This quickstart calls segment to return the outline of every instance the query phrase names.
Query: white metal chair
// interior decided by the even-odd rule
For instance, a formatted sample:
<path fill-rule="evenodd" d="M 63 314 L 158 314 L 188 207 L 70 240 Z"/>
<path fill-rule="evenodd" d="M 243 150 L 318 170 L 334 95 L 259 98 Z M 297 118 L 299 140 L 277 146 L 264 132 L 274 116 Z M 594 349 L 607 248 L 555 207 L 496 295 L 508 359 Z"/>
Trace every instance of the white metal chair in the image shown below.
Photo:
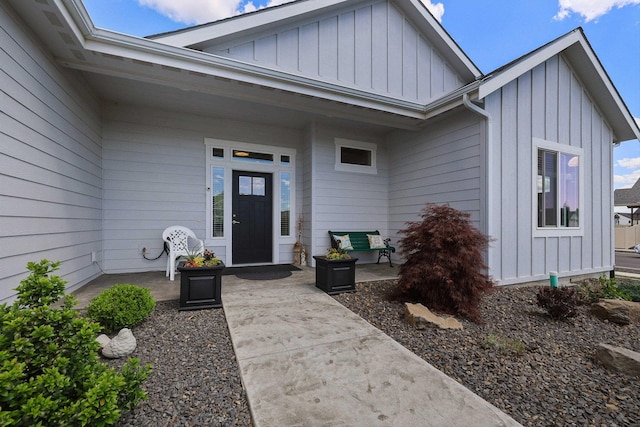
<path fill-rule="evenodd" d="M 204 252 L 204 242 L 196 237 L 195 233 L 188 228 L 181 226 L 170 226 L 163 231 L 162 237 L 165 242 L 167 242 L 169 249 L 166 271 L 166 275 L 172 281 L 175 279 L 176 259 L 182 256 L 187 256 L 194 253 L 201 254 Z"/>

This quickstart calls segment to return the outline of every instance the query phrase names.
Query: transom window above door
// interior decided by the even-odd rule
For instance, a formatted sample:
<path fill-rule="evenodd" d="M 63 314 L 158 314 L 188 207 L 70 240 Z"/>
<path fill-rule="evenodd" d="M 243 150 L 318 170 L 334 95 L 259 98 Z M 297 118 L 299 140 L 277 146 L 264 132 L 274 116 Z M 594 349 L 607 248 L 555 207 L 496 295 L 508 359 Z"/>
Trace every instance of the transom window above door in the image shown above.
<path fill-rule="evenodd" d="M 243 150 L 233 149 L 233 159 L 237 161 L 252 162 L 257 163 L 270 164 L 274 164 L 274 154 Z"/>

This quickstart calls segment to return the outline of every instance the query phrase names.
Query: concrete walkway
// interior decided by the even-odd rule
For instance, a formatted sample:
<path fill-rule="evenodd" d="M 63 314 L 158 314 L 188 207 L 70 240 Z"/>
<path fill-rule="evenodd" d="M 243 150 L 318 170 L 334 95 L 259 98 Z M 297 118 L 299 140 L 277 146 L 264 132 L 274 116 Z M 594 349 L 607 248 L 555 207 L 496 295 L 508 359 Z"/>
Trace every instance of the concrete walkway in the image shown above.
<path fill-rule="evenodd" d="M 255 427 L 316 426 L 492 426 L 518 426 L 514 420 L 452 379 L 439 371 L 315 287 L 313 276 L 308 274 L 293 280 L 271 281 L 229 281 L 224 283 L 222 290 L 223 305 L 254 422 Z"/>
<path fill-rule="evenodd" d="M 254 422 L 255 427 L 324 426 L 330 427 L 347 426 L 426 426 L 515 426 L 520 425 L 496 408 L 436 369 L 315 287 L 315 269 L 303 268 L 284 279 L 268 281 L 243 280 L 235 276 L 222 276 L 223 306 Z M 165 277 L 164 272 L 143 273 L 104 275 L 75 292 L 81 309 L 96 295 L 117 283 L 132 283 L 149 288 L 157 301 L 179 299 L 179 275 L 173 283 Z M 356 282 L 397 278 L 397 267 L 371 264 L 356 268 Z"/>

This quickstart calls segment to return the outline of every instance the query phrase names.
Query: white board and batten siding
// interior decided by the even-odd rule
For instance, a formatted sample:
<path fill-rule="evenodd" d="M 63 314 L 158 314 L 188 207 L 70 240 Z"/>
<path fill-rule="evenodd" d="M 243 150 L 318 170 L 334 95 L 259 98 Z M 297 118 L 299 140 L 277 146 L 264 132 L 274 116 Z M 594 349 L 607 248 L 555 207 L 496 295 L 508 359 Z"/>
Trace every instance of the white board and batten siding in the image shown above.
<path fill-rule="evenodd" d="M 57 274 L 68 280 L 70 291 L 100 274 L 97 263 L 92 262 L 92 252 L 98 259 L 101 255 L 102 180 L 101 169 L 100 113 L 98 100 L 85 85 L 80 76 L 59 67 L 31 32 L 27 30 L 4 4 L 0 4 L 0 116 L 0 301 L 9 301 L 15 297 L 14 288 L 28 275 L 27 262 L 45 259 L 62 262 Z"/>
<path fill-rule="evenodd" d="M 427 124 L 420 133 L 398 132 L 391 136 L 388 147 L 390 168 L 389 186 L 390 220 L 389 226 L 392 237 L 399 238 L 398 232 L 406 227 L 407 222 L 419 220 L 421 211 L 428 203 L 445 204 L 470 214 L 470 219 L 475 227 L 482 229 L 481 218 L 483 194 L 481 187 L 481 177 L 483 170 L 484 127 L 479 118 L 470 112 L 464 111 L 450 116 L 446 119 Z"/>
<path fill-rule="evenodd" d="M 502 284 L 519 283 L 547 279 L 550 271 L 558 271 L 561 276 L 606 272 L 613 268 L 614 260 L 612 214 L 613 181 L 612 174 L 612 132 L 582 84 L 562 56 L 554 56 L 487 97 L 485 107 L 493 119 L 493 138 L 491 152 L 493 168 L 489 181 L 489 191 L 493 191 L 493 205 L 489 207 L 489 219 L 492 223 L 494 241 L 489 256 L 489 265 L 492 276 Z M 535 153 L 535 138 L 582 149 L 581 167 L 584 171 L 583 191 L 585 212 L 580 215 L 582 232 L 574 235 L 536 237 L 534 231 L 537 225 L 537 207 L 532 196 L 534 175 L 532 157 Z"/>
<path fill-rule="evenodd" d="M 312 208 L 313 218 L 312 243 L 310 255 L 324 255 L 331 244 L 327 230 L 346 231 L 358 231 L 379 230 L 383 236 L 388 236 L 388 166 L 386 145 L 383 137 L 377 134 L 362 132 L 355 129 L 349 129 L 314 125 L 312 165 Z M 376 173 L 365 173 L 336 170 L 336 139 L 362 142 L 376 145 Z M 370 262 L 377 259 L 372 252 L 353 253 L 362 262 Z"/>
<path fill-rule="evenodd" d="M 141 250 L 145 247 L 149 258 L 157 257 L 163 249 L 162 231 L 170 225 L 182 225 L 192 229 L 199 238 L 204 239 L 206 231 L 206 157 L 205 138 L 296 148 L 302 143 L 302 131 L 228 120 L 205 117 L 182 113 L 128 106 L 106 106 L 103 117 L 104 165 L 104 270 L 109 273 L 163 270 L 166 265 L 166 255 L 155 261 L 144 260 Z M 225 262 L 230 248 L 227 242 L 218 246 L 214 244 L 206 246 Z M 292 262 L 292 244 L 276 248 L 281 257 L 288 256 L 282 262 Z M 302 186 L 296 188 L 296 204 L 301 204 Z M 302 180 L 302 167 L 296 167 L 297 181 Z"/>
<path fill-rule="evenodd" d="M 251 36 L 244 39 L 220 42 L 204 47 L 204 51 L 326 82 L 424 104 L 462 85 L 462 81 L 407 15 L 390 1 L 358 4 L 356 8 L 343 10 L 312 18 L 302 24 Z"/>

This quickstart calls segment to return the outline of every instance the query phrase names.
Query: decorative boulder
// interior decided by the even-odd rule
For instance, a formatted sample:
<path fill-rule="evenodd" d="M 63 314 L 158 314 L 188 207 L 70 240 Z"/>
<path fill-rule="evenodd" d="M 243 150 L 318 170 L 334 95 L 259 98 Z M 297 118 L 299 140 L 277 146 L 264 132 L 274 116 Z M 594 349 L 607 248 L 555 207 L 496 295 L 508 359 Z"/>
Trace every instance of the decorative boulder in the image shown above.
<path fill-rule="evenodd" d="M 417 329 L 424 329 L 428 326 L 436 326 L 442 329 L 463 329 L 462 325 L 458 320 L 451 316 L 445 317 L 438 316 L 433 313 L 426 307 L 420 304 L 405 303 L 405 318 L 407 322 Z"/>
<path fill-rule="evenodd" d="M 623 348 L 600 343 L 596 351 L 596 357 L 599 362 L 608 367 L 628 375 L 635 376 L 640 375 L 640 353 L 639 353 Z"/>
<path fill-rule="evenodd" d="M 611 299 L 604 299 L 591 305 L 591 312 L 597 317 L 603 320 L 607 320 L 622 325 L 627 325 L 631 323 L 640 321 L 640 303 L 628 301 Z"/>
<path fill-rule="evenodd" d="M 101 349 L 105 347 L 111 340 L 107 335 L 103 334 L 100 334 L 96 339 L 100 345 L 100 347 Z"/>
<path fill-rule="evenodd" d="M 130 329 L 124 327 L 111 341 L 102 348 L 102 356 L 109 358 L 121 358 L 130 355 L 136 349 L 137 343 Z"/>

